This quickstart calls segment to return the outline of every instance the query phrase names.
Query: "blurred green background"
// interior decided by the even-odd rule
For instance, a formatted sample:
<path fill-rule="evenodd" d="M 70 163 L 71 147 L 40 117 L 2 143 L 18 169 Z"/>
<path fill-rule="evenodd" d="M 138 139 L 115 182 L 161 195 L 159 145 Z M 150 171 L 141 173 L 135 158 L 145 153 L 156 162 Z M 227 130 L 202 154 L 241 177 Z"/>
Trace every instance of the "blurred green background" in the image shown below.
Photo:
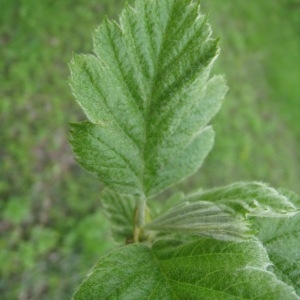
<path fill-rule="evenodd" d="M 101 187 L 98 181 L 75 164 L 68 142 L 68 123 L 85 118 L 71 94 L 68 84 L 68 65 L 73 53 L 92 52 L 91 32 L 99 25 L 105 14 L 115 18 L 125 1 L 119 0 L 0 0 L 0 123 L 0 298 L 5 299 L 69 299 L 77 285 L 100 256 L 113 245 L 109 235 L 107 222 L 101 213 L 101 204 L 99 198 Z M 299 176 L 300 172 L 300 5 L 300 0 L 223 0 L 203 0 L 202 11 L 209 13 L 215 36 L 220 36 L 222 50 L 213 72 L 225 74 L 230 88 L 221 111 L 213 122 L 217 134 L 215 146 L 200 172 L 179 187 L 185 190 L 195 186 L 211 187 L 239 180 L 259 180 L 300 192 Z"/>

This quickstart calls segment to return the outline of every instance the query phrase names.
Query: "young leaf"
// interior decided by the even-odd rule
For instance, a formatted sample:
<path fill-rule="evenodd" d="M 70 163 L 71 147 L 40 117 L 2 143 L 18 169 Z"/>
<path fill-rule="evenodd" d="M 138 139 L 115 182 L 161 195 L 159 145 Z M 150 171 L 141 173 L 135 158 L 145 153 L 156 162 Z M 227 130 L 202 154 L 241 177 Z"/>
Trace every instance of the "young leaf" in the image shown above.
<path fill-rule="evenodd" d="M 239 182 L 223 187 L 216 188 L 205 191 L 201 191 L 187 198 L 187 200 L 191 202 L 198 201 L 211 201 L 218 205 L 223 204 L 227 207 L 231 207 L 232 213 L 249 216 L 266 217 L 290 217 L 296 214 L 298 210 L 286 195 L 274 189 L 263 183 L 257 182 L 247 183 Z"/>
<path fill-rule="evenodd" d="M 74 300 L 92 299 L 128 299 L 132 300 L 139 299 L 221 299 L 287 299 L 299 299 L 292 288 L 277 279 L 275 275 L 268 271 L 269 261 L 266 252 L 259 242 L 255 240 L 239 243 L 227 242 L 204 238 L 186 242 L 175 240 L 160 240 L 150 248 L 144 244 L 134 244 L 116 249 L 98 262 L 86 279 L 74 295 Z"/>
<path fill-rule="evenodd" d="M 71 142 L 78 162 L 89 171 L 95 174 L 110 188 L 118 192 L 149 196 L 158 193 L 167 187 L 180 181 L 197 170 L 212 147 L 214 135 L 212 129 L 206 126 L 219 109 L 226 90 L 223 79 L 219 76 L 209 79 L 210 69 L 218 53 L 217 40 L 211 38 L 211 31 L 205 16 L 200 15 L 199 8 L 200 0 L 137 0 L 135 8 L 127 7 L 123 10 L 119 24 L 105 20 L 94 35 L 94 51 L 96 55 L 83 55 L 75 56 L 71 64 L 71 86 L 77 100 L 90 121 L 72 125 Z"/>
<path fill-rule="evenodd" d="M 134 227 L 134 212 L 136 203 L 136 199 L 132 196 L 121 195 L 107 189 L 101 193 L 101 200 L 103 204 L 105 213 L 108 217 L 111 223 L 112 235 L 115 241 L 124 243 L 127 240 L 131 238 L 133 233 Z"/>
<path fill-rule="evenodd" d="M 218 206 L 211 202 L 200 201 L 196 202 L 185 202 L 177 206 L 145 225 L 145 229 L 147 229 L 164 232 L 172 232 L 197 235 L 204 235 L 216 238 L 222 240 L 234 240 L 238 241 L 242 239 L 248 238 L 253 231 L 250 230 L 250 224 L 243 217 L 234 215 L 224 206 Z"/>
<path fill-rule="evenodd" d="M 164 195 L 160 198 L 162 199 L 155 199 L 155 201 L 150 201 L 148 204 L 151 211 L 151 219 L 154 219 L 163 214 L 184 201 L 185 199 L 185 194 L 182 192 L 175 192 L 170 196 L 168 197 Z"/>
<path fill-rule="evenodd" d="M 267 251 L 271 261 L 272 261 L 275 274 L 283 281 L 294 287 L 300 299 L 300 220 L 300 213 L 291 218 L 280 219 L 274 218 L 269 219 L 261 218 L 253 218 L 256 223 L 259 230 L 258 237 L 262 242 Z M 300 208 L 300 200 L 299 196 L 292 193 L 283 191 L 283 194 L 294 202 Z"/>

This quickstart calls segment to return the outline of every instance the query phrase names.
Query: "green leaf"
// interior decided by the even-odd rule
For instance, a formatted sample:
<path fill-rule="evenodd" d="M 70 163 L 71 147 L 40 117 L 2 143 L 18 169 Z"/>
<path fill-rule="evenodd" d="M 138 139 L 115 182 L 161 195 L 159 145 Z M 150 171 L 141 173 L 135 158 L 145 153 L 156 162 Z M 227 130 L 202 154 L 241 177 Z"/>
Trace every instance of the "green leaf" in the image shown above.
<path fill-rule="evenodd" d="M 144 229 L 147 229 L 164 232 L 175 232 L 189 234 L 205 235 L 223 240 L 237 240 L 247 238 L 256 231 L 250 229 L 250 223 L 246 220 L 249 216 L 272 217 L 289 217 L 294 215 L 298 210 L 285 194 L 270 187 L 265 184 L 255 182 L 253 183 L 237 183 L 227 186 L 199 192 L 181 199 L 181 203 L 156 218 L 146 225 Z"/>
<path fill-rule="evenodd" d="M 185 202 L 173 208 L 155 219 L 151 222 L 146 224 L 145 229 L 155 230 L 161 232 L 172 232 L 197 235 L 204 235 L 216 238 L 222 240 L 239 240 L 247 238 L 254 232 L 250 230 L 249 223 L 243 217 L 234 215 L 224 206 L 218 206 L 211 202 L 199 201 L 195 202 Z"/>
<path fill-rule="evenodd" d="M 205 191 L 201 191 L 187 198 L 187 201 L 193 202 L 196 201 L 211 201 L 218 205 L 224 204 L 227 207 L 231 208 L 232 214 L 239 214 L 247 216 L 268 217 L 289 217 L 295 215 L 298 210 L 285 194 L 270 187 L 266 183 L 254 182 L 249 183 L 239 182 L 224 187 L 220 187 Z"/>
<path fill-rule="evenodd" d="M 214 135 L 212 129 L 206 126 L 219 109 L 226 90 L 224 80 L 220 77 L 209 78 L 210 70 L 218 52 L 217 40 L 211 38 L 211 31 L 206 18 L 199 13 L 199 0 L 192 1 L 188 0 L 138 0 L 134 9 L 128 6 L 122 12 L 119 24 L 106 19 L 94 34 L 94 51 L 96 55 L 83 55 L 75 56 L 71 63 L 71 86 L 76 99 L 90 121 L 71 125 L 71 141 L 77 160 L 84 168 L 93 173 L 110 188 L 118 192 L 150 196 L 158 193 L 167 187 L 180 181 L 198 170 L 213 145 Z"/>
<path fill-rule="evenodd" d="M 132 238 L 134 227 L 134 212 L 136 203 L 136 199 L 132 196 L 121 195 L 107 189 L 101 193 L 101 199 L 104 209 L 104 211 L 111 223 L 112 235 L 115 241 L 124 243 Z"/>
<path fill-rule="evenodd" d="M 204 238 L 185 242 L 177 240 L 162 240 L 155 243 L 152 247 L 142 244 L 134 244 L 117 249 L 101 259 L 96 265 L 74 295 L 74 300 L 92 299 L 128 299 L 132 300 L 155 299 L 264 299 L 299 299 L 292 288 L 277 279 L 274 274 L 268 271 L 269 262 L 266 252 L 259 242 L 255 240 L 239 243 L 227 242 Z"/>
<path fill-rule="evenodd" d="M 154 199 L 154 201 L 150 201 L 148 204 L 151 211 L 151 219 L 154 219 L 173 208 L 175 206 L 183 202 L 185 198 L 185 194 L 182 192 L 176 192 L 168 196 L 162 194 L 161 197 Z"/>
<path fill-rule="evenodd" d="M 259 230 L 258 237 L 262 242 L 268 253 L 271 261 L 272 261 L 275 274 L 283 281 L 294 287 L 294 288 L 300 298 L 300 219 L 300 213 L 292 217 L 283 219 L 278 219 L 272 218 L 270 219 L 254 218 L 255 221 Z M 299 207 L 300 205 L 300 197 L 290 192 L 282 192 Z"/>

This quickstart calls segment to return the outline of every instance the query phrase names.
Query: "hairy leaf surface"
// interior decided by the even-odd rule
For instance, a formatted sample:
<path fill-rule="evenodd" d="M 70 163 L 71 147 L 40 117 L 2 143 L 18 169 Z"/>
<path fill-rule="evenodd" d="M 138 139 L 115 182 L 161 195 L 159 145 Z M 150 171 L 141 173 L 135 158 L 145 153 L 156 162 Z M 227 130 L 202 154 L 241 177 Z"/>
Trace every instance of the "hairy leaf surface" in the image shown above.
<path fill-rule="evenodd" d="M 72 125 L 71 142 L 78 162 L 89 171 L 97 175 L 102 182 L 112 189 L 124 193 L 150 196 L 183 179 L 197 170 L 212 147 L 214 136 L 212 129 L 206 126 L 219 109 L 226 89 L 223 79 L 219 77 L 209 78 L 211 66 L 218 53 L 217 40 L 211 38 L 211 31 L 205 16 L 200 15 L 199 8 L 200 0 L 152 0 L 146 1 L 138 0 L 134 8 L 127 6 L 122 12 L 119 23 L 105 20 L 94 34 L 94 55 L 76 55 L 71 64 L 71 86 L 77 100 L 90 121 Z"/>
<path fill-rule="evenodd" d="M 211 201 L 218 205 L 223 204 L 227 207 L 231 208 L 232 213 L 249 216 L 266 217 L 289 217 L 295 215 L 298 210 L 292 202 L 290 201 L 288 196 L 264 183 L 256 182 L 245 183 L 243 182 L 239 182 L 230 185 L 205 191 L 201 191 L 187 198 L 188 201 Z"/>
<path fill-rule="evenodd" d="M 224 206 L 218 206 L 212 202 L 199 201 L 195 202 L 185 202 L 173 208 L 155 219 L 144 227 L 147 229 L 164 232 L 174 232 L 186 234 L 201 235 L 210 236 L 222 240 L 239 240 L 247 238 L 255 231 L 250 231 L 250 223 L 246 221 L 243 217 L 232 214 L 230 210 Z"/>
<path fill-rule="evenodd" d="M 124 243 L 124 242 L 132 237 L 134 226 L 134 212 L 136 203 L 136 199 L 132 196 L 121 195 L 107 189 L 101 194 L 101 200 L 104 207 L 104 210 L 110 221 L 111 225 L 112 235 L 115 241 Z"/>
<path fill-rule="evenodd" d="M 261 240 L 269 255 L 270 259 L 274 265 L 274 272 L 281 280 L 294 287 L 300 299 L 300 215 L 299 213 L 293 217 L 283 219 L 271 218 L 273 219 L 258 218 L 254 218 L 255 221 L 259 230 L 258 237 Z M 282 192 L 291 200 L 300 208 L 300 197 L 290 192 Z"/>
<path fill-rule="evenodd" d="M 299 299 L 292 288 L 277 279 L 274 274 L 268 271 L 269 262 L 266 252 L 259 242 L 255 240 L 239 243 L 227 242 L 204 238 L 185 242 L 177 240 L 161 240 L 154 244 L 151 248 L 143 244 L 134 244 L 117 249 L 100 260 L 74 295 L 74 299 L 78 300 L 89 299 L 128 299 L 132 300 L 155 299 L 260 299 Z"/>
<path fill-rule="evenodd" d="M 186 196 L 185 199 L 181 199 L 181 203 L 156 218 L 145 226 L 146 229 L 165 232 L 175 232 L 191 234 L 205 235 L 224 240 L 237 240 L 247 238 L 256 231 L 250 229 L 250 224 L 247 220 L 248 216 L 278 217 L 290 217 L 296 213 L 297 209 L 285 194 L 275 190 L 264 184 L 255 182 L 253 183 L 237 183 L 227 186 L 199 192 L 190 196 Z"/>

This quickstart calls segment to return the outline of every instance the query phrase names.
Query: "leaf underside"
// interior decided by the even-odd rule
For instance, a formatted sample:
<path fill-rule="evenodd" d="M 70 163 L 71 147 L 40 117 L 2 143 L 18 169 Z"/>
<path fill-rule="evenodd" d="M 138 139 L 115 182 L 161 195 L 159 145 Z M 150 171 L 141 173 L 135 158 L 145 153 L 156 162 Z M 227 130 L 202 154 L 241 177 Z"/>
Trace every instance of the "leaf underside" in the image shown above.
<path fill-rule="evenodd" d="M 145 226 L 146 229 L 165 232 L 175 232 L 187 234 L 204 235 L 223 240 L 237 240 L 248 238 L 255 233 L 255 230 L 251 230 L 249 217 L 253 216 L 264 217 L 290 217 L 296 214 L 298 210 L 290 200 L 288 196 L 283 193 L 272 188 L 265 184 L 257 182 L 244 183 L 240 182 L 228 186 L 216 188 L 210 190 L 202 191 L 196 193 L 182 198 L 180 203 L 159 216 Z"/>
<path fill-rule="evenodd" d="M 134 226 L 134 211 L 136 203 L 136 199 L 132 196 L 122 195 L 106 189 L 101 193 L 101 200 L 105 213 L 110 221 L 111 227 L 112 236 L 116 242 L 120 242 L 124 245 L 124 242 L 132 237 Z"/>
<path fill-rule="evenodd" d="M 213 237 L 217 239 L 224 240 L 239 241 L 248 238 L 255 232 L 250 229 L 250 223 L 243 218 L 232 214 L 229 210 L 224 207 L 220 207 L 211 202 L 198 201 L 193 203 L 185 202 L 175 207 L 164 214 L 158 217 L 148 224 L 144 228 L 161 232 L 174 232 L 182 234 L 203 235 Z"/>
<path fill-rule="evenodd" d="M 262 218 L 253 218 L 259 230 L 258 237 L 262 242 L 269 255 L 270 259 L 273 264 L 273 271 L 281 280 L 294 287 L 300 299 L 300 223 L 300 212 L 297 215 L 291 218 L 278 219 L 272 218 L 268 219 Z M 300 197 L 290 192 L 282 192 L 294 202 L 297 207 L 300 207 Z"/>
<path fill-rule="evenodd" d="M 206 238 L 202 238 L 195 241 L 184 242 L 176 240 L 160 240 L 151 247 L 141 244 L 135 244 L 119 248 L 100 260 L 74 295 L 74 299 L 128 299 L 132 300 L 155 299 L 256 299 L 298 299 L 293 289 L 277 279 L 275 275 L 268 271 L 269 260 L 263 247 L 256 240 L 240 243 L 218 241 Z"/>
<path fill-rule="evenodd" d="M 201 191 L 187 198 L 187 200 L 191 202 L 200 201 L 211 201 L 218 205 L 224 204 L 226 207 L 230 208 L 233 214 L 246 216 L 265 217 L 275 217 L 273 218 L 289 217 L 294 216 L 298 211 L 294 204 L 290 201 L 290 197 L 264 183 L 258 182 L 239 182 L 226 186 L 220 187 L 205 191 Z"/>
<path fill-rule="evenodd" d="M 84 168 L 93 173 L 110 188 L 121 193 L 150 196 L 158 193 L 167 187 L 180 181 L 198 170 L 213 144 L 214 136 L 213 130 L 206 126 L 219 109 L 226 90 L 222 77 L 209 78 L 211 66 L 218 53 L 217 40 L 211 38 L 211 30 L 205 17 L 199 13 L 200 0 L 195 1 L 185 0 L 138 0 L 134 9 L 128 6 L 122 12 L 119 23 L 105 20 L 94 34 L 94 55 L 76 55 L 71 62 L 71 86 L 77 101 L 87 115 L 89 121 L 71 125 L 71 143 L 78 161 Z"/>

